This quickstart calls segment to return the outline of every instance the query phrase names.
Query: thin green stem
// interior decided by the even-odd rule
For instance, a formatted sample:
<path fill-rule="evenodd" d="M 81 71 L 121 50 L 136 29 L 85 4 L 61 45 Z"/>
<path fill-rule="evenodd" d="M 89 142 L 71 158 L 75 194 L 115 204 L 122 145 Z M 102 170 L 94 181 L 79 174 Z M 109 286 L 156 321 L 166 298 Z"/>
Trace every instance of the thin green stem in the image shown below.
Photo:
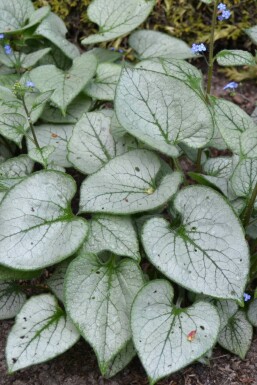
<path fill-rule="evenodd" d="M 34 127 L 32 122 L 31 117 L 25 102 L 24 97 L 20 98 L 22 99 L 22 103 L 27 117 L 32 134 L 34 142 L 37 148 L 41 151 L 41 148 L 38 141 L 36 136 Z"/>
<path fill-rule="evenodd" d="M 257 197 L 257 182 L 256 184 L 253 191 L 248 204 L 243 215 L 242 221 L 245 228 L 246 227 L 247 227 L 250 221 L 250 220 L 254 206 L 255 201 Z"/>
<path fill-rule="evenodd" d="M 215 0 L 214 7 L 214 9 L 212 18 L 211 31 L 209 49 L 209 55 L 208 72 L 208 76 L 206 94 L 206 99 L 207 101 L 210 99 L 208 98 L 211 92 L 212 81 L 213 73 L 213 67 L 214 59 L 213 61 L 214 45 L 215 27 L 216 27 L 218 4 L 219 0 Z"/>
<path fill-rule="evenodd" d="M 207 83 L 206 94 L 205 98 L 206 98 L 207 103 L 209 103 L 209 96 L 211 92 L 212 81 L 213 75 L 213 69 L 214 57 L 213 59 L 214 53 L 214 44 L 215 30 L 217 18 L 218 4 L 219 0 L 215 0 L 213 13 L 212 18 L 211 30 L 210 35 L 209 53 L 208 70 Z M 198 152 L 197 157 L 196 168 L 197 172 L 201 172 L 202 171 L 201 162 L 202 153 L 202 149 L 199 149 Z"/>
<path fill-rule="evenodd" d="M 175 167 L 175 171 L 176 170 L 182 174 L 184 178 L 184 184 L 187 185 L 188 185 L 188 182 L 186 178 L 186 175 L 185 175 L 183 170 L 180 164 L 178 159 L 177 158 L 173 158 L 173 162 Z"/>

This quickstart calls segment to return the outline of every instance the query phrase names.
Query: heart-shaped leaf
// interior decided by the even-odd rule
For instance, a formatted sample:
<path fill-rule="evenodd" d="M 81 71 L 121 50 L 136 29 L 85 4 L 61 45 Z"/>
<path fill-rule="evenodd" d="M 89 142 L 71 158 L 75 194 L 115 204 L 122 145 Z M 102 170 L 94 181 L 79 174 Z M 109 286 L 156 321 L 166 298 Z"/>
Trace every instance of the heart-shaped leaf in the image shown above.
<path fill-rule="evenodd" d="M 162 378 L 178 370 L 200 358 L 215 345 L 218 334 L 220 325 L 219 316 L 214 306 L 206 302 L 199 302 L 188 308 L 183 309 L 175 307 L 172 303 L 173 297 L 173 290 L 170 284 L 164 280 L 156 280 L 149 283 L 140 290 L 133 304 L 131 317 L 131 321 L 133 340 L 141 361 L 150 379 L 150 384 L 152 385 Z"/>
<path fill-rule="evenodd" d="M 67 317 L 55 298 L 47 293 L 39 296 L 34 296 L 27 301 L 18 315 L 15 323 L 8 337 L 6 351 L 6 355 L 9 372 L 12 373 L 23 368 L 39 363 L 47 361 L 63 353 L 75 344 L 79 338 L 79 334 L 74 326 Z"/>
<path fill-rule="evenodd" d="M 85 220 L 74 216 L 71 211 L 70 202 L 76 191 L 76 186 L 74 180 L 67 175 L 59 172 L 51 171 L 42 171 L 31 175 L 15 186 L 7 193 L 0 206 L 0 217 L 2 218 L 0 224 L 0 263 L 8 267 L 19 269 L 32 270 L 55 264 L 73 254 L 80 246 L 86 237 L 88 226 Z"/>
<path fill-rule="evenodd" d="M 35 131 L 38 142 L 41 148 L 44 147 L 54 147 L 47 158 L 48 159 L 48 163 L 52 162 L 57 165 L 67 168 L 67 167 L 71 167 L 71 163 L 67 160 L 68 151 L 67 146 L 68 142 L 71 137 L 73 129 L 73 125 L 55 124 L 57 125 L 47 124 L 42 124 L 35 127 Z M 27 146 L 30 151 L 35 148 L 35 144 L 27 139 Z"/>
<path fill-rule="evenodd" d="M 69 266 L 65 281 L 65 304 L 68 312 L 83 336 L 90 344 L 94 349 L 97 355 L 99 364 L 102 374 L 105 374 L 110 362 L 129 341 L 131 339 L 130 318 L 130 314 L 132 303 L 138 291 L 144 285 L 143 277 L 140 269 L 136 263 L 130 259 L 124 259 L 118 263 L 112 256 L 109 261 L 104 263 L 93 254 L 82 253 Z"/>
<path fill-rule="evenodd" d="M 211 139 L 213 132 L 213 122 L 211 114 L 208 107 L 205 102 L 192 88 L 182 81 L 170 76 L 152 71 L 140 69 L 127 69 L 123 70 L 116 90 L 115 107 L 115 111 L 118 119 L 122 126 L 131 134 L 153 148 L 168 155 L 177 157 L 179 153 L 176 146 L 180 143 L 184 143 L 193 148 L 199 148 L 205 145 Z"/>
<path fill-rule="evenodd" d="M 89 19 L 93 22 L 99 25 L 99 33 L 88 37 L 81 41 L 84 44 L 93 44 L 106 41 L 113 40 L 116 38 L 127 34 L 136 28 L 147 18 L 155 4 L 155 0 L 130 0 L 129 2 L 125 0 L 94 0 L 90 5 L 87 12 Z"/>
<path fill-rule="evenodd" d="M 102 63 L 98 65 L 96 73 L 96 77 L 89 82 L 85 89 L 86 94 L 87 94 L 93 98 L 99 100 L 105 100 L 110 101 L 114 100 L 116 87 L 120 76 L 121 70 L 122 69 L 120 65 L 111 63 Z"/>
<path fill-rule="evenodd" d="M 118 255 L 130 257 L 136 260 L 140 260 L 139 246 L 136 233 L 132 221 L 129 217 L 123 217 L 107 215 L 99 215 L 94 215 L 89 224 L 89 231 L 87 239 L 83 246 L 83 250 L 87 252 L 98 253 L 107 250 Z"/>
<path fill-rule="evenodd" d="M 224 66 L 246 66 L 244 65 L 250 66 L 254 66 L 256 63 L 254 58 L 251 53 L 246 51 L 240 50 L 221 50 L 216 56 L 218 64 Z"/>
<path fill-rule="evenodd" d="M 20 286 L 13 282 L 4 282 L 0 281 L 0 320 L 14 318 L 19 312 L 22 307 L 26 301 L 26 296 L 24 292 L 22 291 Z M 1 269 L 0 272 L 1 274 Z"/>
<path fill-rule="evenodd" d="M 103 111 L 90 112 L 83 115 L 74 128 L 71 138 L 68 145 L 68 149 L 69 153 L 68 158 L 71 163 L 79 170 L 84 173 L 89 174 L 96 172 L 113 158 L 126 152 L 132 147 L 136 147 L 136 140 L 127 136 L 123 138 L 115 140 L 110 132 L 111 126 L 111 119 L 113 115 L 113 110 L 101 110 Z"/>
<path fill-rule="evenodd" d="M 145 250 L 152 263 L 165 275 L 179 284 L 195 292 L 222 298 L 241 299 L 247 279 L 249 266 L 249 252 L 242 227 L 233 211 L 220 194 L 207 187 L 199 186 L 186 187 L 178 193 L 174 201 L 174 208 L 181 216 L 181 225 L 174 225 L 161 218 L 150 219 L 143 228 L 142 239 Z"/>
<path fill-rule="evenodd" d="M 53 65 L 40 66 L 32 70 L 30 73 L 31 80 L 35 83 L 36 87 L 42 92 L 53 90 L 53 93 L 50 100 L 57 105 L 62 111 L 65 114 L 67 107 L 72 101 L 82 90 L 93 76 L 96 70 L 97 63 L 96 58 L 92 55 L 86 53 L 74 59 L 73 64 L 69 71 L 64 72 Z"/>
<path fill-rule="evenodd" d="M 152 58 L 181 59 L 186 59 L 191 58 L 195 56 L 185 42 L 181 40 L 163 33 L 152 30 L 140 30 L 134 32 L 129 38 L 129 44 L 136 52 L 140 60 L 148 59 Z"/>
<path fill-rule="evenodd" d="M 244 312 L 239 310 L 231 317 L 229 319 L 226 326 L 221 330 L 218 338 L 218 342 L 222 347 L 244 359 L 246 354 L 250 347 L 252 339 L 253 331 L 252 325 L 247 321 L 246 316 Z"/>
<path fill-rule="evenodd" d="M 73 59 L 79 56 L 80 53 L 78 47 L 74 44 L 73 44 L 65 38 L 67 31 L 65 24 L 62 19 L 55 14 L 51 12 L 42 22 L 37 28 L 33 35 L 36 37 L 43 37 L 48 40 L 56 46 L 61 52 L 65 54 L 68 58 Z"/>
<path fill-rule="evenodd" d="M 50 10 L 49 6 L 42 7 L 35 11 L 32 2 L 29 0 L 15 0 L 15 2 L 11 2 L 7 0 L 1 0 L 0 5 L 0 33 L 11 34 L 19 33 L 39 23 L 49 14 Z"/>
<path fill-rule="evenodd" d="M 88 177 L 83 183 L 81 189 L 80 212 L 99 212 L 122 215 L 151 210 L 159 207 L 166 203 L 176 192 L 182 180 L 181 174 L 176 172 L 168 174 L 161 178 L 158 178 L 158 174 L 162 171 L 162 165 L 159 158 L 152 152 L 145 150 L 134 150 L 113 159 L 96 173 Z"/>

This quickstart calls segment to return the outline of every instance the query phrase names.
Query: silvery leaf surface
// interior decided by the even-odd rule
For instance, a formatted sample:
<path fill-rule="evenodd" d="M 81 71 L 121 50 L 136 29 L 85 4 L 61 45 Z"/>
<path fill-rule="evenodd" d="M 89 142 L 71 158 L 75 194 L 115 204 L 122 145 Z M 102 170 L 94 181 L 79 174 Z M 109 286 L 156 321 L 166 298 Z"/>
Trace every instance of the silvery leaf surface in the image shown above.
<path fill-rule="evenodd" d="M 96 76 L 89 82 L 85 89 L 86 94 L 95 99 L 100 100 L 110 101 L 114 100 L 116 87 L 119 79 L 122 68 L 120 65 L 112 63 L 100 63 L 97 68 L 96 72 Z"/>
<path fill-rule="evenodd" d="M 96 58 L 92 55 L 86 53 L 74 59 L 72 67 L 67 71 L 63 71 L 53 65 L 40 66 L 34 69 L 30 73 L 30 79 L 34 82 L 36 87 L 42 92 L 53 90 L 51 100 L 56 106 L 60 108 L 64 115 L 65 115 L 68 106 L 83 89 L 91 78 L 93 77 L 96 70 L 97 63 Z"/>
<path fill-rule="evenodd" d="M 249 253 L 243 230 L 239 221 L 234 212 L 221 195 L 208 187 L 198 186 L 191 186 L 179 191 L 174 200 L 174 207 L 181 218 L 181 224 L 175 227 L 165 219 L 159 218 L 150 219 L 144 226 L 142 234 L 143 246 L 150 261 L 165 275 L 170 279 L 195 292 L 226 299 L 241 299 L 244 291 L 249 269 Z"/>
<path fill-rule="evenodd" d="M 219 316 L 214 306 L 206 302 L 198 302 L 187 308 L 177 308 L 173 303 L 173 289 L 169 282 L 164 280 L 155 280 L 145 285 L 139 292 L 133 304 L 131 317 L 131 321 L 133 340 L 140 359 L 148 375 L 151 385 L 155 384 L 160 379 L 184 367 L 200 358 L 215 345 L 218 334 L 220 325 Z"/>
<path fill-rule="evenodd" d="M 130 0 L 129 2 L 125 0 L 93 0 L 88 8 L 87 13 L 88 16 L 91 21 L 99 25 L 99 33 L 90 36 L 82 40 L 82 44 L 93 44 L 101 42 L 113 40 L 127 34 L 136 28 L 147 18 L 156 2 L 155 0 Z"/>
<path fill-rule="evenodd" d="M 118 214 L 122 215 L 151 210 L 160 207 L 168 201 L 176 192 L 181 182 L 181 174 L 177 172 L 166 174 L 162 178 L 158 178 L 158 174 L 162 171 L 162 164 L 159 158 L 153 153 L 147 150 L 132 150 L 111 160 L 107 164 L 94 174 L 88 177 L 83 183 L 81 188 L 80 207 L 80 212 L 84 212 Z"/>
<path fill-rule="evenodd" d="M 5 266 L 16 269 L 27 270 L 33 270 L 48 266 L 57 263 L 71 255 L 81 246 L 87 234 L 88 228 L 87 222 L 83 219 L 75 216 L 71 213 L 70 202 L 76 191 L 75 181 L 69 176 L 63 173 L 52 171 L 40 171 L 29 176 L 11 189 L 6 195 L 0 205 L 0 217 L 2 218 L 0 224 L 0 263 Z"/>
<path fill-rule="evenodd" d="M 253 333 L 253 327 L 246 318 L 246 314 L 240 310 L 233 315 L 233 316 L 229 318 L 227 325 L 220 331 L 218 339 L 218 343 L 224 348 L 232 353 L 236 354 L 242 359 L 244 359 L 250 347 L 252 339 Z"/>
<path fill-rule="evenodd" d="M 26 296 L 19 286 L 19 285 L 14 282 L 10 281 L 6 281 L 4 282 L 0 280 L 0 320 L 8 319 L 13 318 L 17 315 L 22 307 L 26 301 Z M 0 272 L 1 274 L 1 269 Z"/>
<path fill-rule="evenodd" d="M 75 126 L 72 135 L 68 144 L 68 159 L 77 169 L 86 174 L 91 174 L 97 171 L 112 159 L 119 155 L 125 153 L 136 146 L 136 139 L 127 135 L 121 138 L 115 139 L 111 133 L 111 122 L 113 114 L 113 110 L 102 110 L 84 114 Z"/>
<path fill-rule="evenodd" d="M 106 250 L 110 251 L 120 256 L 125 256 L 130 257 L 136 260 L 140 260 L 139 245 L 136 232 L 133 225 L 131 218 L 127 217 L 122 217 L 110 215 L 94 215 L 92 219 L 89 223 L 89 231 L 88 236 L 83 246 L 83 250 L 87 252 L 96 253 L 96 254 Z"/>
<path fill-rule="evenodd" d="M 67 146 L 72 134 L 73 129 L 73 125 L 67 124 L 54 124 L 48 123 L 46 124 L 41 124 L 36 126 L 35 129 L 36 136 L 40 147 L 52 147 L 52 150 L 47 158 L 49 163 L 53 162 L 55 164 L 62 167 L 67 168 L 73 165 L 67 160 L 68 152 Z M 35 144 L 27 139 L 27 146 L 29 150 L 35 149 Z"/>
<path fill-rule="evenodd" d="M 61 50 L 68 58 L 73 59 L 79 56 L 79 50 L 77 46 L 66 39 L 65 37 L 68 31 L 62 19 L 55 14 L 51 12 L 43 21 L 37 28 L 33 35 L 43 37 L 48 40 Z"/>
<path fill-rule="evenodd" d="M 123 69 L 116 91 L 115 104 L 115 112 L 120 123 L 126 131 L 153 148 L 170 156 L 177 157 L 179 153 L 176 146 L 182 142 L 193 148 L 200 148 L 207 144 L 211 138 L 213 133 L 213 120 L 209 108 L 199 94 L 184 82 L 176 78 L 153 71 L 140 69 Z"/>
<path fill-rule="evenodd" d="M 257 63 L 256 62 L 254 58 L 250 52 L 241 50 L 221 50 L 216 56 L 217 61 L 219 65 L 226 66 L 253 66 Z"/>
<path fill-rule="evenodd" d="M 140 60 L 148 59 L 153 58 L 182 59 L 186 59 L 191 58 L 195 56 L 191 50 L 185 42 L 180 39 L 174 37 L 163 33 L 152 30 L 140 30 L 132 33 L 129 38 L 129 44 L 136 52 Z"/>
<path fill-rule="evenodd" d="M 96 352 L 101 372 L 105 374 L 111 362 L 115 357 L 126 345 L 131 339 L 130 314 L 132 303 L 138 291 L 143 285 L 144 282 L 142 273 L 137 263 L 130 259 L 124 259 L 119 262 L 112 260 L 104 263 L 95 255 L 82 252 L 69 266 L 65 280 L 65 305 L 69 314 L 83 336 L 90 344 Z"/>
<path fill-rule="evenodd" d="M 12 373 L 23 368 L 43 362 L 47 361 L 63 353 L 75 344 L 79 338 L 79 333 L 60 307 L 55 297 L 49 294 L 44 294 L 31 297 L 25 304 L 18 315 L 15 323 L 8 337 L 6 351 L 6 355 L 9 372 Z"/>

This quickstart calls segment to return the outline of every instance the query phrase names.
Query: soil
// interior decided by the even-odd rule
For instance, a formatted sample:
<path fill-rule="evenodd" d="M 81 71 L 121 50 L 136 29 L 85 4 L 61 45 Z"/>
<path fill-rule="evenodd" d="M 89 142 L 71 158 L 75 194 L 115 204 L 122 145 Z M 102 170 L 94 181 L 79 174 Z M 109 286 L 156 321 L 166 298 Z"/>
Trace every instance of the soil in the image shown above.
<path fill-rule="evenodd" d="M 12 375 L 7 374 L 7 370 L 5 360 L 4 353 L 7 335 L 14 321 L 0 321 L 0 385 L 147 385 L 148 381 L 145 371 L 137 358 L 134 359 L 130 365 L 112 379 L 108 380 L 102 378 L 98 369 L 97 362 L 94 352 L 90 348 L 82 339 L 71 349 L 62 355 L 46 363 L 35 366 L 18 372 Z M 157 384 L 162 385 L 253 385 L 257 385 L 257 336 L 255 335 L 251 348 L 247 355 L 246 359 L 242 360 L 237 357 L 230 354 L 219 347 L 215 348 L 214 353 L 209 366 L 197 363 L 190 366 L 182 371 L 163 380 Z M 233 101 L 251 114 L 255 107 L 257 99 L 257 86 L 256 81 L 246 81 L 241 84 L 236 95 L 232 96 L 222 90 L 229 81 L 223 75 L 216 73 L 214 79 L 212 92 L 215 96 L 219 96 Z"/>

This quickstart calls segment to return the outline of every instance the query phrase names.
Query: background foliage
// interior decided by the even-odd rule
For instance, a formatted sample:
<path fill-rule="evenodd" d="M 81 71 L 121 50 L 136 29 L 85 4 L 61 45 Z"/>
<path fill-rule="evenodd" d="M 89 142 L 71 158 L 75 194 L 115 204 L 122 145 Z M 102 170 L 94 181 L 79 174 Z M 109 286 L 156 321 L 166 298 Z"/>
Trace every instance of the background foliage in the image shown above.
<path fill-rule="evenodd" d="M 154 10 L 149 19 L 145 23 L 144 27 L 166 32 L 172 35 L 183 39 L 189 43 L 197 41 L 208 41 L 211 18 L 211 12 L 210 8 L 197 0 L 187 1 L 189 0 L 159 0 Z M 87 7 L 92 0 L 35 0 L 36 6 L 50 5 L 53 12 L 57 13 L 66 23 L 69 28 L 73 31 L 74 38 L 81 36 L 86 36 L 96 31 L 96 26 L 89 21 L 86 13 Z M 256 0 L 231 0 L 229 4 L 232 11 L 232 18 L 218 27 L 216 33 L 216 39 L 220 39 L 224 38 L 228 39 L 237 40 L 244 35 L 243 30 L 255 24 L 257 13 Z M 223 41 L 223 45 L 227 43 Z"/>

